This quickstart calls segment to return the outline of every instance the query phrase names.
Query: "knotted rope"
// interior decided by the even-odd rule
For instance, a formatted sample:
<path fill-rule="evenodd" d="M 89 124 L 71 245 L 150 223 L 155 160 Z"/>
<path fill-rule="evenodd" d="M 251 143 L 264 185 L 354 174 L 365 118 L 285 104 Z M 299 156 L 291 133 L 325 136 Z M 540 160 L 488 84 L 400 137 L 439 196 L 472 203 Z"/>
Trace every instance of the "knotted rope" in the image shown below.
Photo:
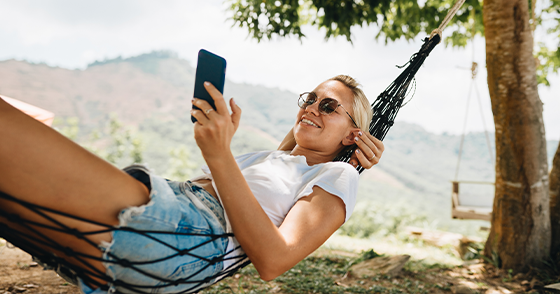
<path fill-rule="evenodd" d="M 373 117 L 369 129 L 370 134 L 382 141 L 390 128 L 394 123 L 395 118 L 400 108 L 403 106 L 404 99 L 408 96 L 410 86 L 415 84 L 414 76 L 429 54 L 442 39 L 442 31 L 464 3 L 466 0 L 458 0 L 448 13 L 438 28 L 433 31 L 430 36 L 424 39 L 424 43 L 418 52 L 412 55 L 409 61 L 404 66 L 397 66 L 400 68 L 405 68 L 401 74 L 381 93 L 371 105 L 373 113 Z M 349 162 L 351 157 L 357 146 L 353 145 L 343 150 L 333 161 L 338 161 Z M 360 164 L 355 168 L 361 173 L 364 169 Z"/>
<path fill-rule="evenodd" d="M 438 28 L 434 29 L 430 35 L 430 39 L 431 39 L 437 34 L 440 38 L 440 43 L 443 38 L 442 33 L 444 29 L 452 18 L 453 18 L 462 5 L 464 4 L 465 0 L 458 0 L 455 4 L 448 12 L 448 13 Z"/>
<path fill-rule="evenodd" d="M 25 219 L 0 207 L 0 216 L 13 223 L 17 223 L 24 230 L 14 228 L 4 223 L 0 223 L 0 236 L 24 251 L 32 255 L 34 260 L 47 269 L 55 270 L 62 277 L 69 282 L 77 285 L 79 277 L 87 285 L 92 288 L 99 288 L 105 291 L 109 291 L 109 283 L 128 293 L 147 294 L 155 291 L 167 293 L 184 294 L 197 292 L 210 283 L 214 283 L 233 274 L 239 269 L 250 263 L 245 254 L 236 256 L 236 247 L 210 259 L 197 254 L 197 249 L 207 245 L 212 247 L 211 243 L 219 239 L 226 239 L 234 235 L 228 233 L 222 234 L 200 233 L 194 232 L 188 233 L 148 230 L 140 230 L 123 226 L 111 226 L 23 201 L 0 191 L 0 198 L 17 204 L 26 209 L 35 213 L 42 222 Z M 90 246 L 98 248 L 98 244 L 90 240 L 89 236 L 106 232 L 124 231 L 140 235 L 172 250 L 170 255 L 154 260 L 141 261 L 125 259 L 108 252 L 106 258 L 89 255 L 72 249 L 60 243 L 49 235 L 43 233 L 37 228 L 42 228 L 48 230 L 74 236 L 79 239 L 86 241 Z M 144 265 L 159 263 L 175 257 L 187 255 L 197 258 L 204 266 L 185 278 L 174 280 L 146 271 Z M 134 271 L 159 282 L 156 286 L 132 284 L 118 279 L 114 279 L 91 265 L 93 260 L 103 262 L 107 264 L 116 264 Z M 201 237 L 201 243 L 186 249 L 177 248 L 165 241 L 161 238 L 169 235 Z M 102 228 L 96 231 L 80 232 L 56 220 L 52 215 L 60 216 L 93 224 Z M 196 278 L 202 271 L 218 262 L 227 261 L 233 263 L 229 268 L 214 275 L 202 278 Z M 76 262 L 71 262 L 52 253 L 52 251 L 59 251 L 70 257 L 74 258 Z M 177 290 L 176 285 L 185 285 L 181 290 Z"/>

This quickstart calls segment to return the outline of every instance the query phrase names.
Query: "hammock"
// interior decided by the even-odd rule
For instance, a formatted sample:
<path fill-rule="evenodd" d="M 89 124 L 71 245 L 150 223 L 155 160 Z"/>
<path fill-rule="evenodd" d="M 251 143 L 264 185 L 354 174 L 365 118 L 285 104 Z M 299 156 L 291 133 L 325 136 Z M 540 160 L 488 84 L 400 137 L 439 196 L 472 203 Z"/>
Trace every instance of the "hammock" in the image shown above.
<path fill-rule="evenodd" d="M 411 85 L 415 85 L 415 81 L 414 76 L 430 53 L 441 40 L 441 35 L 436 33 L 429 38 L 424 38 L 424 43 L 419 51 L 412 56 L 408 63 L 401 67 L 406 67 L 403 71 L 376 99 L 372 104 L 373 116 L 369 128 L 369 132 L 379 140 L 383 140 L 391 127 L 393 126 L 395 118 L 398 112 L 403 105 L 405 99 L 409 91 Z M 349 162 L 351 157 L 357 146 L 353 145 L 342 151 L 333 161 L 338 161 Z M 365 169 L 359 164 L 356 168 L 360 174 Z"/>
<path fill-rule="evenodd" d="M 218 235 L 210 234 L 183 233 L 160 231 L 137 230 L 127 227 L 116 227 L 93 221 L 23 201 L 4 193 L 0 191 L 0 198 L 14 202 L 32 211 L 46 220 L 49 225 L 42 224 L 37 222 L 24 219 L 15 214 L 9 212 L 0 207 L 0 215 L 10 221 L 20 225 L 33 234 L 21 232 L 10 227 L 0 222 L 0 235 L 14 245 L 32 255 L 34 260 L 46 268 L 55 270 L 64 279 L 74 284 L 78 284 L 78 277 L 91 288 L 100 288 L 107 291 L 109 286 L 91 278 L 95 277 L 111 284 L 128 290 L 132 293 L 150 293 L 157 288 L 170 288 L 182 284 L 189 284 L 189 290 L 173 293 L 190 293 L 200 290 L 201 286 L 216 282 L 231 275 L 241 268 L 251 263 L 245 255 L 232 256 L 233 252 L 239 248 L 234 248 L 220 256 L 209 259 L 196 255 L 193 251 L 218 239 L 226 239 L 234 235 L 227 233 Z M 33 226 L 37 226 L 77 237 L 88 242 L 91 246 L 99 247 L 86 236 L 107 232 L 124 231 L 136 233 L 153 240 L 176 251 L 172 255 L 149 262 L 140 262 L 130 261 L 111 254 L 111 260 L 103 259 L 77 252 L 36 230 Z M 191 275 L 193 277 L 218 262 L 229 260 L 234 263 L 225 272 L 221 272 L 217 275 L 200 280 L 176 280 L 169 280 L 165 278 L 150 274 L 142 270 L 139 266 L 151 263 L 160 262 L 182 255 L 190 255 L 206 262 L 205 266 Z M 92 267 L 86 259 L 92 259 L 109 263 L 113 263 L 133 269 L 152 278 L 160 281 L 158 287 L 133 285 L 119 280 L 114 280 L 102 272 Z M 157 237 L 163 235 L 176 235 L 201 236 L 206 240 L 193 247 L 182 250 L 174 247 Z M 51 213 L 104 227 L 104 230 L 81 232 L 71 228 L 53 219 L 46 213 Z M 73 257 L 80 261 L 82 265 L 78 266 L 67 261 L 36 245 L 37 242 L 54 250 L 60 251 L 68 256 Z"/>
<path fill-rule="evenodd" d="M 105 291 L 109 290 L 109 284 L 124 289 L 128 293 L 151 293 L 160 289 L 166 293 L 194 293 L 231 275 L 241 268 L 250 263 L 246 255 L 238 256 L 230 256 L 234 249 L 210 260 L 196 255 L 193 251 L 202 246 L 221 238 L 230 238 L 233 234 L 214 235 L 210 234 L 192 234 L 169 232 L 137 230 L 126 227 L 116 227 L 96 222 L 20 200 L 0 191 L 0 198 L 17 203 L 45 219 L 50 225 L 24 219 L 0 207 L 0 216 L 11 222 L 18 223 L 31 233 L 20 232 L 0 222 L 0 236 L 33 256 L 36 261 L 47 268 L 56 270 L 61 276 L 70 282 L 77 284 L 78 278 L 91 288 L 99 288 Z M 87 242 L 91 245 L 97 247 L 95 243 L 88 239 L 88 235 L 118 231 L 126 231 L 142 235 L 172 249 L 175 253 L 169 257 L 158 260 L 141 262 L 128 260 L 114 256 L 109 260 L 76 252 L 53 239 L 37 231 L 34 226 L 44 228 L 74 236 Z M 412 56 L 408 62 L 400 68 L 405 68 L 401 74 L 378 96 L 371 106 L 374 114 L 368 131 L 375 137 L 382 141 L 391 127 L 399 110 L 402 106 L 411 86 L 415 84 L 414 76 L 429 54 L 441 40 L 441 33 L 443 29 L 466 0 L 459 0 L 450 11 L 438 29 L 434 30 L 430 37 L 425 38 L 420 50 Z M 199 280 L 171 280 L 143 271 L 140 266 L 172 258 L 181 255 L 192 255 L 204 261 L 207 267 L 226 260 L 234 261 L 232 265 L 224 272 Z M 124 267 L 130 268 L 149 277 L 160 281 L 157 286 L 146 286 L 130 284 L 120 280 L 114 280 L 95 268 L 87 261 L 89 258 L 107 263 L 114 263 Z M 179 234 L 184 235 L 203 236 L 206 240 L 194 247 L 181 250 L 170 245 L 161 240 L 158 236 Z M 88 232 L 81 232 L 68 227 L 52 218 L 48 214 L 54 214 L 97 225 L 105 228 L 104 230 Z M 71 263 L 36 245 L 36 241 L 56 251 L 63 252 L 81 262 L 80 266 Z M 348 162 L 356 147 L 344 150 L 334 161 Z M 187 289 L 177 292 L 173 292 L 173 288 L 179 285 L 189 285 Z M 360 173 L 365 169 L 358 165 L 357 169 Z M 193 278 L 198 272 L 191 274 Z M 37 240 L 38 235 L 42 240 Z"/>

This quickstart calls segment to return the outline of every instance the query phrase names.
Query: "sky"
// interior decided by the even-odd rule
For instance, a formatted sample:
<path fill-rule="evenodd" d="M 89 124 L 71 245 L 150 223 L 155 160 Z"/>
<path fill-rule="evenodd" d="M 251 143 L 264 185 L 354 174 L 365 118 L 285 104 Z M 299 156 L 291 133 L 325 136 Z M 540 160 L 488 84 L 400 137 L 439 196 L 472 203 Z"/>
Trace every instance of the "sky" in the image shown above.
<path fill-rule="evenodd" d="M 353 29 L 353 45 L 342 38 L 324 40 L 324 32 L 312 27 L 304 27 L 305 39 L 289 38 L 258 41 L 249 38 L 245 29 L 234 26 L 222 1 L 168 0 L 163 1 L 119 0 L 76 1 L 72 0 L 0 0 L 2 14 L 0 60 L 13 59 L 44 63 L 70 69 L 84 69 L 92 62 L 120 56 L 125 58 L 157 50 L 172 50 L 195 66 L 198 49 L 203 48 L 227 58 L 227 78 L 234 82 L 265 85 L 299 93 L 311 90 L 324 80 L 339 74 L 349 74 L 363 84 L 363 89 L 371 102 L 383 91 L 400 72 L 395 66 L 404 64 L 422 45 L 421 36 L 412 41 L 401 40 L 385 44 L 385 40 L 375 40 L 378 29 L 374 26 Z M 484 39 L 477 38 L 465 48 L 451 48 L 441 44 L 435 48 L 416 76 L 417 84 L 414 97 L 399 113 L 396 121 L 415 123 L 434 133 L 462 134 L 467 109 L 466 133 L 494 129 L 486 80 Z M 539 86 L 539 95 L 544 104 L 544 121 L 548 139 L 560 140 L 560 77 L 555 74 L 549 77 L 552 87 Z M 469 92 L 472 81 L 470 68 L 473 61 L 479 64 L 479 72 L 474 82 L 477 86 L 481 104 L 477 102 L 476 91 Z M 547 41 L 546 34 L 536 32 L 535 41 Z M 470 92 L 470 107 L 466 107 Z M 14 97 L 24 101 L 26 97 Z"/>

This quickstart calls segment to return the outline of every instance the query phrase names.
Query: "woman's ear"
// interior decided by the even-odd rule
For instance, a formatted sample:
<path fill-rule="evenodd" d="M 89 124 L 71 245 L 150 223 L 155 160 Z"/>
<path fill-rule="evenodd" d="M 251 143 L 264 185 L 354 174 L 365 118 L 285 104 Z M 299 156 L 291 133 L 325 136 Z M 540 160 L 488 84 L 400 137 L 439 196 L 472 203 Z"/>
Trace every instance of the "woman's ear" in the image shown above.
<path fill-rule="evenodd" d="M 345 137 L 342 141 L 343 146 L 347 146 L 352 145 L 356 143 L 355 138 L 357 138 L 360 131 L 360 129 L 358 128 L 352 128 L 350 131 L 349 135 Z"/>

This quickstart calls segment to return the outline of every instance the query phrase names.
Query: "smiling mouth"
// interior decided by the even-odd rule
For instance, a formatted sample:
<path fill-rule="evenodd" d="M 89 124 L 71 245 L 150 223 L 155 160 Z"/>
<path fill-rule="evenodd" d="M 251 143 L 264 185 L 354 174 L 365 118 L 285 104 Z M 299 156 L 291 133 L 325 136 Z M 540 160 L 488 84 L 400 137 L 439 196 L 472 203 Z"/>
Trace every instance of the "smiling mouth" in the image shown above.
<path fill-rule="evenodd" d="M 315 124 L 315 123 L 308 119 L 305 119 L 305 118 L 301 120 L 301 122 L 315 127 L 319 128 L 321 127 Z"/>

